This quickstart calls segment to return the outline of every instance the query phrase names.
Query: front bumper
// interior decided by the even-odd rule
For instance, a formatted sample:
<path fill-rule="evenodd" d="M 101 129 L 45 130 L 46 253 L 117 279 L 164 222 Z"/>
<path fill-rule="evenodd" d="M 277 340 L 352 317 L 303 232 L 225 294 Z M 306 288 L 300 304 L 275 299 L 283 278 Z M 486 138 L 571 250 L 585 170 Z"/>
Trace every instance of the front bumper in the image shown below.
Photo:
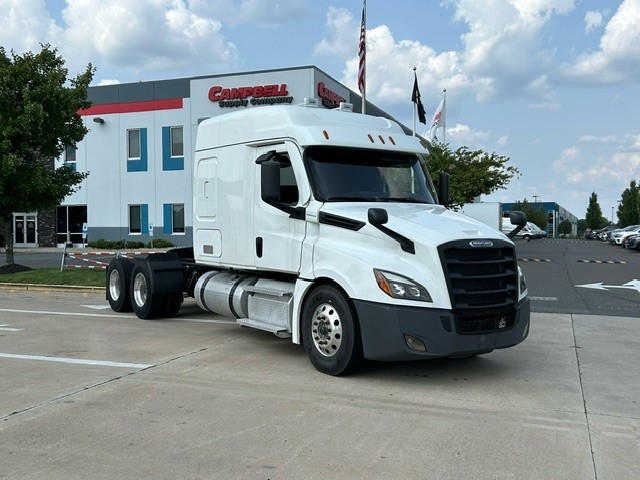
<path fill-rule="evenodd" d="M 529 332 L 530 312 L 530 300 L 526 298 L 515 307 L 515 320 L 513 326 L 504 330 L 473 334 L 457 334 L 454 314 L 448 310 L 443 310 L 391 305 L 355 300 L 354 304 L 358 315 L 364 354 L 366 359 L 391 361 L 463 356 L 487 352 L 496 349 L 511 347 L 520 343 L 526 338 Z M 426 353 L 410 349 L 405 342 L 404 334 L 419 338 L 426 347 Z"/>

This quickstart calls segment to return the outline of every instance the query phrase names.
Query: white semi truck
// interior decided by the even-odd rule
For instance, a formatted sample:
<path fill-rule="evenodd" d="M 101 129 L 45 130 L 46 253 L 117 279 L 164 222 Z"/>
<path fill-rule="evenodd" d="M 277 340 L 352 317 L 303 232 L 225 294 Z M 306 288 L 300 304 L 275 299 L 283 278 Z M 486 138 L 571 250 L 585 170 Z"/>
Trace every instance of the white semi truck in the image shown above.
<path fill-rule="evenodd" d="M 428 152 L 417 138 L 405 135 L 399 125 L 388 119 L 312 106 L 268 106 L 230 113 L 202 121 L 198 128 L 193 170 L 193 246 L 136 259 L 114 258 L 107 270 L 107 298 L 114 311 L 134 311 L 139 318 L 175 317 L 186 295 L 192 297 L 202 309 L 236 318 L 238 324 L 270 332 L 303 345 L 312 364 L 320 371 L 335 376 L 355 371 L 363 360 L 401 360 L 469 356 L 517 345 L 528 336 L 530 313 L 525 280 L 518 266 L 514 245 L 508 237 L 481 223 L 447 209 L 448 176 L 441 175 L 439 200 L 427 171 Z M 514 223 L 525 224 L 522 214 L 514 213 Z"/>

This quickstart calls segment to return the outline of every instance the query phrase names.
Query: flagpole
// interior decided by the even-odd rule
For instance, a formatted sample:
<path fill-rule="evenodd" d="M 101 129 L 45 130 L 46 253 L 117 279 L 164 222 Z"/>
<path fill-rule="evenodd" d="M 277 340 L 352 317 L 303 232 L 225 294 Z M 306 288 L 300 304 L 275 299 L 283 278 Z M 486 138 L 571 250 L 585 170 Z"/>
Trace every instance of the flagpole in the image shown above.
<path fill-rule="evenodd" d="M 443 109 L 442 109 L 444 113 L 443 126 L 443 144 L 446 144 L 446 89 L 447 88 L 443 89 Z"/>
<path fill-rule="evenodd" d="M 416 134 L 416 112 L 417 106 L 414 102 L 413 110 L 413 135 L 415 138 Z M 416 68 L 414 65 L 413 69 L 414 73 L 414 77 L 416 74 Z"/>
<path fill-rule="evenodd" d="M 361 47 L 362 51 L 361 64 L 363 81 L 362 82 L 362 114 L 365 114 L 366 110 L 366 0 L 363 0 L 363 11 L 361 31 L 361 40 L 363 44 Z"/>

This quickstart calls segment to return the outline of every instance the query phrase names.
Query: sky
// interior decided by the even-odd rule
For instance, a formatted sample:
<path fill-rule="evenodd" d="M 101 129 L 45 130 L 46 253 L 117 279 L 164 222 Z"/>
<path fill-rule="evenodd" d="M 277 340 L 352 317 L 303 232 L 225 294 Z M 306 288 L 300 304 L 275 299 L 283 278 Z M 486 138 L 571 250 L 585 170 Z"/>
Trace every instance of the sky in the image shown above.
<path fill-rule="evenodd" d="M 556 202 L 579 218 L 584 218 L 591 194 L 595 191 L 604 216 L 613 220 L 622 193 L 632 180 L 640 180 L 640 0 L 367 0 L 367 99 L 409 127 L 413 125 L 412 89 L 415 69 L 429 125 L 446 88 L 446 132 L 436 134 L 454 150 L 462 146 L 504 156 L 521 172 L 507 187 L 481 199 L 487 202 Z M 19 54 L 40 49 L 40 44 L 49 43 L 65 58 L 71 77 L 81 72 L 90 61 L 97 69 L 92 85 L 120 83 L 313 65 L 357 92 L 358 43 L 363 1 L 355 0 L 0 0 L 0 46 Z M 427 134 L 428 127 L 418 123 L 418 133 Z"/>

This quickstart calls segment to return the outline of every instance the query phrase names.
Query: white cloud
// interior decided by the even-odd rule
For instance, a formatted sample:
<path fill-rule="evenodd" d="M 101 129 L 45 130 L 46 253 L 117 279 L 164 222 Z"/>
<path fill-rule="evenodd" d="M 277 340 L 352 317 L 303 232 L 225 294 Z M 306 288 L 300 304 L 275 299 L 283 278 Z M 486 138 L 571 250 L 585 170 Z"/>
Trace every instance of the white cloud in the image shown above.
<path fill-rule="evenodd" d="M 112 85 L 116 85 L 121 83 L 119 80 L 115 79 L 103 79 L 98 82 L 98 86 Z"/>
<path fill-rule="evenodd" d="M 263 27 L 271 28 L 295 21 L 309 14 L 311 7 L 311 0 L 189 0 L 189 4 L 192 10 L 200 15 L 217 19 L 234 24 L 253 24 Z"/>
<path fill-rule="evenodd" d="M 13 49 L 19 54 L 29 51 L 36 51 L 40 49 L 40 44 L 49 42 L 54 46 L 61 31 L 47 11 L 43 0 L 0 0 L 0 44 L 8 51 Z"/>
<path fill-rule="evenodd" d="M 578 147 L 571 147 L 562 151 L 560 157 L 552 163 L 552 168 L 555 173 L 560 184 L 564 184 L 569 188 L 586 185 L 591 186 L 597 186 L 601 188 L 612 187 L 623 190 L 628 183 L 630 178 L 637 178 L 640 173 L 640 152 L 634 151 L 617 152 L 610 154 L 604 154 L 594 158 L 589 155 L 585 155 Z"/>
<path fill-rule="evenodd" d="M 603 16 L 601 12 L 597 11 L 588 11 L 585 15 L 584 21 L 585 25 L 585 30 L 587 34 L 591 33 L 601 25 L 603 21 Z"/>
<path fill-rule="evenodd" d="M 466 47 L 462 56 L 463 70 L 472 78 L 477 97 L 481 101 L 508 96 L 521 95 L 532 99 L 532 105 L 538 107 L 555 108 L 554 96 L 544 76 L 547 70 L 552 67 L 555 52 L 545 48 L 545 30 L 552 16 L 569 13 L 574 7 L 574 0 L 515 0 L 511 2 L 497 2 L 493 0 L 450 0 L 444 3 L 455 7 L 454 18 L 466 24 L 470 30 L 461 37 Z"/>
<path fill-rule="evenodd" d="M 604 34 L 600 40 L 599 50 L 579 56 L 573 64 L 564 66 L 563 71 L 570 78 L 593 84 L 611 84 L 620 83 L 631 79 L 636 80 L 640 74 L 640 57 L 637 53 L 637 49 L 640 42 L 640 0 L 623 0 L 617 11 L 606 25 Z"/>
<path fill-rule="evenodd" d="M 582 143 L 600 143 L 607 144 L 616 143 L 617 139 L 615 135 L 598 136 L 590 135 L 584 135 L 580 137 L 578 141 Z"/>
<path fill-rule="evenodd" d="M 490 138 L 490 132 L 486 131 L 474 130 L 468 125 L 458 123 L 452 127 L 447 127 L 447 142 L 463 145 L 474 145 L 480 142 L 484 142 Z"/>
<path fill-rule="evenodd" d="M 234 45 L 226 41 L 221 33 L 221 25 L 218 21 L 200 16 L 193 12 L 183 0 L 115 0 L 98 3 L 92 0 L 68 0 L 63 16 L 67 26 L 64 36 L 65 51 L 73 57 L 96 62 L 96 58 L 119 67 L 124 67 L 138 71 L 147 70 L 158 71 L 191 68 L 195 65 L 205 65 L 210 69 L 219 71 L 230 68 L 237 60 L 237 51 Z"/>
<path fill-rule="evenodd" d="M 319 56 L 339 57 L 345 60 L 351 56 L 355 50 L 359 33 L 357 27 L 357 23 L 350 11 L 346 9 L 330 6 L 327 12 L 325 26 L 328 32 L 329 36 L 324 38 L 314 46 L 314 55 Z"/>
<path fill-rule="evenodd" d="M 384 108 L 389 106 L 403 103 L 407 104 L 410 99 L 414 80 L 414 67 L 416 68 L 423 105 L 429 114 L 434 111 L 441 98 L 443 89 L 455 97 L 464 93 L 469 87 L 470 82 L 461 70 L 457 53 L 452 51 L 437 53 L 432 48 L 417 41 L 407 40 L 396 40 L 388 26 L 380 25 L 367 30 L 366 77 L 368 100 Z M 331 8 L 328 13 L 326 23 L 327 35 L 315 45 L 314 52 L 316 56 L 339 55 L 346 59 L 342 80 L 350 88 L 357 92 L 358 53 L 356 49 L 359 21 L 344 9 L 335 9 Z"/>

